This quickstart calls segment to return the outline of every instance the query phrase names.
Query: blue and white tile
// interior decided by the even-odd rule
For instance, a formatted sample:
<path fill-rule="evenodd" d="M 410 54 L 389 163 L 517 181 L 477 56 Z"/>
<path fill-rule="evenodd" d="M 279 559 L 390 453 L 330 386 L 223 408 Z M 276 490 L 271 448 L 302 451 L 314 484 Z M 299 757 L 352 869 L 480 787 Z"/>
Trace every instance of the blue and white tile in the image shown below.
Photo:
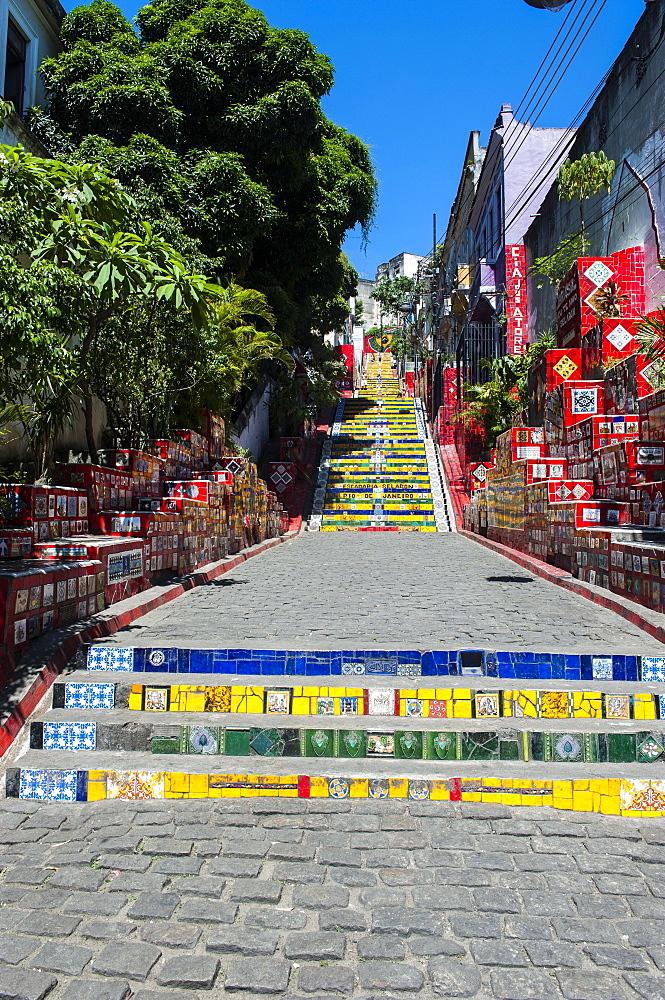
<path fill-rule="evenodd" d="M 115 685 L 108 683 L 89 684 L 90 698 L 89 708 L 93 709 L 113 709 L 115 704 Z"/>
<path fill-rule="evenodd" d="M 90 709 L 91 695 L 90 691 L 91 685 L 87 683 L 69 682 L 65 684 L 65 690 L 64 709 Z"/>
<path fill-rule="evenodd" d="M 43 750 L 94 750 L 96 746 L 96 722 L 44 722 L 43 727 Z"/>
<path fill-rule="evenodd" d="M 592 659 L 592 675 L 594 680 L 613 680 L 613 664 L 612 657 L 594 657 Z"/>
<path fill-rule="evenodd" d="M 665 682 L 665 657 L 651 656 L 641 656 L 641 680 L 644 682 Z"/>

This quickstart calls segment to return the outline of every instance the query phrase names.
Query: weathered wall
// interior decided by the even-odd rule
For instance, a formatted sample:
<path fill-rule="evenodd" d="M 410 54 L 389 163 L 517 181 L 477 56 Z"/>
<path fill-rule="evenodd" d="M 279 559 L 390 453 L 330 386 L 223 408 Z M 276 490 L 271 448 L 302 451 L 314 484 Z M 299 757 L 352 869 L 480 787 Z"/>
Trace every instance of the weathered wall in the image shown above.
<path fill-rule="evenodd" d="M 645 246 L 647 278 L 647 310 L 658 307 L 665 290 L 665 273 L 658 266 L 659 253 L 665 252 L 665 0 L 654 0 L 648 4 L 634 31 L 612 69 L 605 85 L 578 131 L 570 152 L 570 159 L 577 159 L 586 152 L 602 150 L 618 164 L 611 193 L 597 196 L 584 202 L 584 216 L 591 242 L 590 255 L 602 256 L 636 245 Z M 581 227 L 578 202 L 560 202 L 555 182 L 544 199 L 539 215 L 530 226 L 526 237 L 527 261 L 551 253 L 562 240 Z M 555 327 L 555 291 L 547 281 L 540 291 L 532 279 L 529 284 L 529 329 L 532 340 L 536 332 Z"/>
<path fill-rule="evenodd" d="M 254 459 L 258 461 L 268 441 L 270 433 L 269 404 L 273 388 L 272 381 L 267 381 L 257 386 L 240 415 L 232 425 L 232 436 L 237 445 L 252 452 Z"/>

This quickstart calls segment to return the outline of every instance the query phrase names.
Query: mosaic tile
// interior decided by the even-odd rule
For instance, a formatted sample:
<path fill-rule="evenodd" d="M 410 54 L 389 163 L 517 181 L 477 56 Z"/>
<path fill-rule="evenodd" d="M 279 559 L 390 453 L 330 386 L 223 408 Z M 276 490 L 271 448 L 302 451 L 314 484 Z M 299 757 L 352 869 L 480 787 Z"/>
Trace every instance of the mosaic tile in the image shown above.
<path fill-rule="evenodd" d="M 404 704 L 404 715 L 408 717 L 416 717 L 420 718 L 424 716 L 423 703 L 423 699 L 418 699 L 406 698 Z"/>
<path fill-rule="evenodd" d="M 368 731 L 366 734 L 366 753 L 367 757 L 393 757 L 395 754 L 395 736 L 393 732 L 377 731 Z"/>
<path fill-rule="evenodd" d="M 613 663 L 611 657 L 592 657 L 592 676 L 594 680 L 612 680 L 613 676 Z"/>
<path fill-rule="evenodd" d="M 582 734 L 545 734 L 545 759 L 550 760 L 564 762 L 584 762 L 584 739 Z"/>
<path fill-rule="evenodd" d="M 492 730 L 491 732 L 477 732 L 457 733 L 457 745 L 458 759 L 467 760 L 498 760 L 499 745 L 498 734 Z"/>
<path fill-rule="evenodd" d="M 620 788 L 620 802 L 622 810 L 632 812 L 656 812 L 665 810 L 665 781 L 627 780 L 622 780 Z"/>
<path fill-rule="evenodd" d="M 349 797 L 350 789 L 350 781 L 346 779 L 336 778 L 328 779 L 328 793 L 331 798 L 340 799 L 344 799 Z"/>
<path fill-rule="evenodd" d="M 106 796 L 111 799 L 134 800 L 141 800 L 160 799 L 164 798 L 164 773 L 140 772 L 115 771 L 107 772 L 106 783 Z"/>
<path fill-rule="evenodd" d="M 358 758 L 362 758 L 366 756 L 367 744 L 367 735 L 365 731 L 355 730 L 341 730 L 338 735 L 337 748 L 339 757 Z"/>
<path fill-rule="evenodd" d="M 657 760 L 663 756 L 664 749 L 662 737 L 652 733 L 637 744 L 637 752 L 638 760 L 651 763 Z"/>
<path fill-rule="evenodd" d="M 165 712 L 169 710 L 170 688 L 166 687 L 144 687 L 144 693 L 143 710 L 148 711 Z"/>
<path fill-rule="evenodd" d="M 197 725 L 183 727 L 186 731 L 186 747 L 188 753 L 200 755 L 208 755 L 220 753 L 220 741 L 219 732 L 216 727 Z"/>
<path fill-rule="evenodd" d="M 389 780 L 384 778 L 376 778 L 371 780 L 370 778 L 368 792 L 370 798 L 384 799 L 389 797 Z"/>
<path fill-rule="evenodd" d="M 94 750 L 96 746 L 96 722 L 43 722 L 43 750 Z"/>
<path fill-rule="evenodd" d="M 21 769 L 19 792 L 19 798 L 24 799 L 47 801 L 77 801 L 79 790 L 79 771 L 61 771 L 41 769 Z"/>
<path fill-rule="evenodd" d="M 114 708 L 115 688 L 114 684 L 67 682 L 64 686 L 64 700 L 62 706 L 67 709 L 110 709 Z"/>
<path fill-rule="evenodd" d="M 335 714 L 335 698 L 326 696 L 324 697 L 317 697 L 316 702 L 316 715 L 331 715 Z"/>
<path fill-rule="evenodd" d="M 268 690 L 265 692 L 266 704 L 266 714 L 290 714 L 290 692 L 278 690 Z"/>
<path fill-rule="evenodd" d="M 631 718 L 631 704 L 632 698 L 628 695 L 624 695 L 604 694 L 604 714 L 606 719 L 625 719 L 627 720 Z"/>
<path fill-rule="evenodd" d="M 423 733 L 410 731 L 399 731 L 394 734 L 395 750 L 395 754 L 398 758 L 405 759 L 417 759 L 423 757 Z"/>
<path fill-rule="evenodd" d="M 569 692 L 545 691 L 538 693 L 537 709 L 539 717 L 547 719 L 566 719 L 570 717 L 572 707 Z"/>
<path fill-rule="evenodd" d="M 433 732 L 428 734 L 427 739 L 428 759 L 452 760 L 457 758 L 457 743 L 456 734 L 447 732 Z"/>
<path fill-rule="evenodd" d="M 482 693 L 476 694 L 474 701 L 475 715 L 478 718 L 489 717 L 498 718 L 500 715 L 500 692 L 493 693 Z"/>
<path fill-rule="evenodd" d="M 430 783 L 426 780 L 421 780 L 413 779 L 408 781 L 408 798 L 414 800 L 424 800 L 430 798 Z"/>
<path fill-rule="evenodd" d="M 367 694 L 367 715 L 395 715 L 395 691 L 392 689 L 370 689 Z"/>
<path fill-rule="evenodd" d="M 93 646 L 88 649 L 87 658 L 87 670 L 94 670 L 121 671 L 127 672 L 134 671 L 134 648 L 106 646 Z"/>
<path fill-rule="evenodd" d="M 640 679 L 645 682 L 665 682 L 665 657 L 653 657 L 641 656 L 641 675 Z"/>

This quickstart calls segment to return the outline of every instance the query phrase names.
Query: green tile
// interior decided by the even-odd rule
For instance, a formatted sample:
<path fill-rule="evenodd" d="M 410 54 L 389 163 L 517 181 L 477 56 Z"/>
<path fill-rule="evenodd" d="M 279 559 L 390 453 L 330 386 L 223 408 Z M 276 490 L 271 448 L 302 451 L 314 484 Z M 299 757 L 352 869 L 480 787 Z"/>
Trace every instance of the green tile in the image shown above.
<path fill-rule="evenodd" d="M 366 754 L 367 740 L 365 730 L 340 730 L 338 737 L 338 756 L 341 758 L 364 758 Z"/>
<path fill-rule="evenodd" d="M 402 759 L 422 759 L 423 753 L 423 733 L 412 731 L 395 731 L 395 757 Z"/>
<path fill-rule="evenodd" d="M 249 729 L 239 729 L 227 728 L 225 731 L 225 754 L 229 756 L 247 756 L 250 752 L 250 733 Z"/>
<path fill-rule="evenodd" d="M 301 730 L 301 745 L 303 749 L 303 755 L 307 757 L 318 757 L 329 758 L 335 756 L 335 733 L 333 730 L 315 729 Z"/>
<path fill-rule="evenodd" d="M 179 737 L 159 737 L 151 739 L 151 749 L 153 754 L 179 754 L 181 751 Z"/>
<path fill-rule="evenodd" d="M 460 733 L 461 755 L 460 759 L 465 760 L 494 760 L 498 759 L 499 751 L 499 742 L 497 732 L 493 731 L 481 732 Z"/>
<path fill-rule="evenodd" d="M 608 748 L 608 762 L 613 763 L 632 763 L 636 761 L 636 734 L 610 733 L 607 738 Z"/>
<path fill-rule="evenodd" d="M 515 761 L 520 759 L 519 745 L 517 739 L 513 740 L 501 739 L 499 742 L 499 759 Z"/>
<path fill-rule="evenodd" d="M 427 755 L 428 759 L 449 760 L 457 759 L 457 747 L 456 734 L 445 732 L 431 732 L 427 734 Z"/>
<path fill-rule="evenodd" d="M 532 760 L 543 761 L 551 758 L 546 758 L 545 753 L 545 734 L 541 732 L 533 732 L 529 734 L 530 753 L 530 757 Z"/>

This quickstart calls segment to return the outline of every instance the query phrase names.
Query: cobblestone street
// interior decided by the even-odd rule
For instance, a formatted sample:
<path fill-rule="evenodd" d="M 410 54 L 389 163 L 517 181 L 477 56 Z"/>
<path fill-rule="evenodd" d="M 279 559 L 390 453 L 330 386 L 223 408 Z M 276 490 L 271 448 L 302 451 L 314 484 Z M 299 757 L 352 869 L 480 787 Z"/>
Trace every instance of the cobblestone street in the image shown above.
<path fill-rule="evenodd" d="M 133 991 L 136 1000 L 200 996 L 377 997 L 474 997 L 478 1000 L 617 1000 L 665 998 L 662 867 L 665 830 L 662 823 L 476 804 L 376 802 L 305 802 L 268 799 L 192 803 L 113 802 L 66 807 L 5 801 L 0 817 L 0 997 L 39 999 L 47 994 L 67 1000 L 121 1000 Z"/>
<path fill-rule="evenodd" d="M 432 648 L 449 646 L 589 652 L 658 652 L 662 645 L 615 614 L 568 593 L 457 534 L 341 533 L 302 535 L 238 569 L 211 587 L 201 588 L 144 617 L 133 626 L 117 634 L 111 641 L 123 645 L 241 646 L 287 648 L 296 642 L 304 648 L 332 648 L 344 643 L 356 648 Z"/>
<path fill-rule="evenodd" d="M 71 1000 L 153 1000 L 202 996 L 313 998 L 473 997 L 477 1000 L 657 1000 L 665 997 L 665 899 L 661 885 L 665 829 L 661 820 L 623 818 L 535 806 L 384 799 L 300 800 L 269 798 L 171 801 L 108 801 L 60 804 L 5 799 L 0 810 L 0 998 Z M 530 575 L 499 556 L 456 535 L 368 535 L 348 534 L 303 536 L 245 564 L 218 585 L 197 589 L 114 637 L 113 644 L 328 648 L 346 639 L 364 647 L 435 647 L 458 644 L 491 647 L 657 652 L 657 644 L 624 620 Z M 592 777 L 603 772 L 580 764 L 574 774 Z M 504 777 L 515 765 L 491 764 Z M 92 768 L 94 754 L 77 758 Z"/>

